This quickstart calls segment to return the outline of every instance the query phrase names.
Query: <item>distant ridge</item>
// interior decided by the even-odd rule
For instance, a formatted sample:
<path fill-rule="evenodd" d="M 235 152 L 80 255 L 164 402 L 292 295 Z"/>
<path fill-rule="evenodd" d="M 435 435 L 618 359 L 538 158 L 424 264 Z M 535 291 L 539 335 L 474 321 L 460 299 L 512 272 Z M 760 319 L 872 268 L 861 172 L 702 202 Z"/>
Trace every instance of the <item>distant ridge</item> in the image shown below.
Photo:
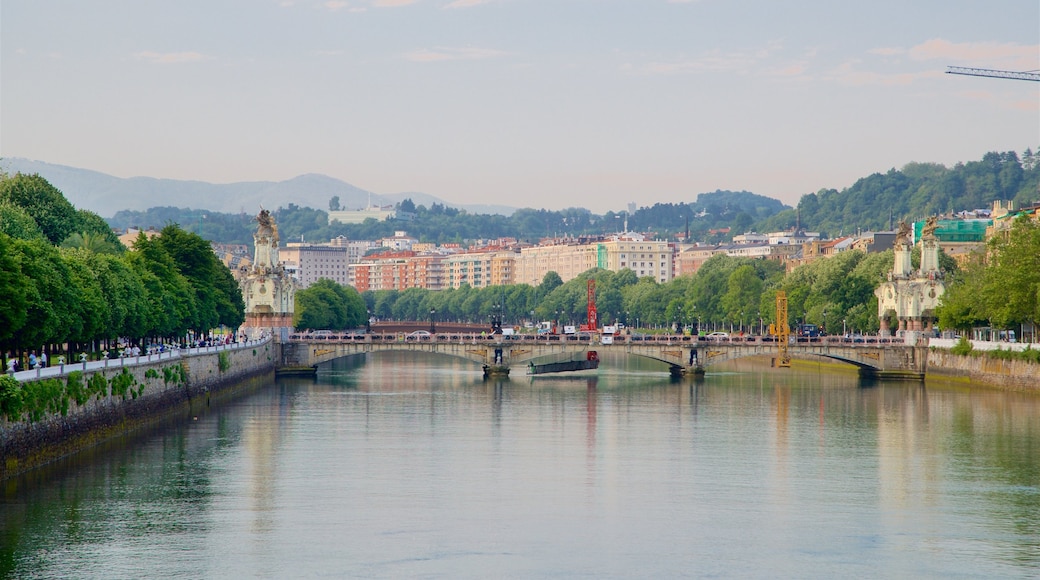
<path fill-rule="evenodd" d="M 95 171 L 22 158 L 2 158 L 0 168 L 8 173 L 39 174 L 63 193 L 76 208 L 89 210 L 103 217 L 111 217 L 120 210 L 143 211 L 153 207 L 167 206 L 215 211 L 226 213 L 253 212 L 261 205 L 271 210 L 291 204 L 328 211 L 330 198 L 339 196 L 340 207 L 351 209 L 366 207 L 370 201 L 375 204 L 391 205 L 409 197 L 416 204 L 429 206 L 436 203 L 465 210 L 470 213 L 511 215 L 516 208 L 493 205 L 462 205 L 450 203 L 429 194 L 414 192 L 391 194 L 377 194 L 332 177 L 312 173 L 277 182 L 263 181 L 216 184 L 199 181 L 166 179 L 143 177 L 121 178 Z"/>

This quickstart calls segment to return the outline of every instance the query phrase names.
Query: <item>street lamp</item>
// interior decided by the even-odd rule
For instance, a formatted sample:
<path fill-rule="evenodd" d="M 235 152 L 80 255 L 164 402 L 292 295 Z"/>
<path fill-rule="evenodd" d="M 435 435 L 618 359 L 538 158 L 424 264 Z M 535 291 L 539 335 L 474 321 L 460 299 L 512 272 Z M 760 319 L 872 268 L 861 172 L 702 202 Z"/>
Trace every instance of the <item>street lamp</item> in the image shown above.
<path fill-rule="evenodd" d="M 436 334 L 435 321 L 435 313 L 436 313 L 435 309 L 431 308 L 429 313 L 430 315 L 430 331 L 431 335 Z"/>
<path fill-rule="evenodd" d="M 366 334 L 371 333 L 371 323 L 372 315 L 371 310 L 366 310 L 367 314 L 367 317 L 365 322 Z"/>
<path fill-rule="evenodd" d="M 761 336 L 763 333 L 763 321 L 760 310 L 757 314 L 760 322 L 758 335 Z"/>
<path fill-rule="evenodd" d="M 847 320 L 843 318 L 843 336 L 847 334 L 846 321 Z"/>

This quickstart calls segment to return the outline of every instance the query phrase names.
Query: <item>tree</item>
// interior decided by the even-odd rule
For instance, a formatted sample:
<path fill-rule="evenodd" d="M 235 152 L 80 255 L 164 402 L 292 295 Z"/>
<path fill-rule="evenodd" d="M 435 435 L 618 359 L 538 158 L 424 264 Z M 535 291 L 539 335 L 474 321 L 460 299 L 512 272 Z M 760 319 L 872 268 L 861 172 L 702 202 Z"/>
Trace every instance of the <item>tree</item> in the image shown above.
<path fill-rule="evenodd" d="M 987 310 L 993 323 L 999 328 L 1008 328 L 1025 322 L 1040 320 L 1040 225 L 1026 216 L 1019 216 L 1006 236 L 995 236 L 991 242 L 990 262 L 983 277 L 982 296 L 988 306 Z"/>
<path fill-rule="evenodd" d="M 340 200 L 339 196 L 333 196 L 329 202 L 329 211 L 340 211 Z"/>
<path fill-rule="evenodd" d="M 64 198 L 63 194 L 38 174 L 26 175 L 19 173 L 14 176 L 0 179 L 0 203 L 7 202 L 24 209 L 36 222 L 46 238 L 53 244 L 58 245 L 75 229 L 77 217 L 75 208 Z"/>
<path fill-rule="evenodd" d="M 9 202 L 0 202 L 0 233 L 4 233 L 13 238 L 28 240 L 35 239 L 45 239 L 42 231 L 36 222 L 29 214 L 26 210 Z"/>
<path fill-rule="evenodd" d="M 127 252 L 127 262 L 139 277 L 144 285 L 151 318 L 147 322 L 144 334 L 148 336 L 165 337 L 181 337 L 194 328 L 198 318 L 195 294 L 188 280 L 179 271 L 172 258 L 157 240 L 149 240 L 142 232 L 134 243 L 131 251 Z"/>
<path fill-rule="evenodd" d="M 538 288 L 538 293 L 541 298 L 547 296 L 557 288 L 563 285 L 562 279 L 558 273 L 554 271 L 549 271 L 544 276 Z"/>
<path fill-rule="evenodd" d="M 21 254 L 16 251 L 13 241 L 8 235 L 0 232 L 0 296 L 4 296 L 0 303 L 0 344 L 10 345 L 13 338 L 18 335 L 27 319 L 27 295 L 30 290 L 30 280 L 22 275 L 21 260 Z"/>

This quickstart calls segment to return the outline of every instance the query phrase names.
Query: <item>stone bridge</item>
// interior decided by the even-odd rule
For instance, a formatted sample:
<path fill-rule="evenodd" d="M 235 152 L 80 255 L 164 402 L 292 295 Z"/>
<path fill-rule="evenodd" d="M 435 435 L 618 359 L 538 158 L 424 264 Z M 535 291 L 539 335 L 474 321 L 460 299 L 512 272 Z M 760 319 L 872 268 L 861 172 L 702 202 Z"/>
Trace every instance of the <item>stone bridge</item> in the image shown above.
<path fill-rule="evenodd" d="M 321 364 L 338 358 L 381 351 L 436 353 L 466 359 L 482 366 L 486 374 L 507 374 L 510 367 L 552 361 L 584 358 L 587 351 L 620 353 L 652 359 L 666 364 L 674 375 L 703 373 L 706 367 L 745 357 L 778 355 L 777 343 L 769 337 L 741 337 L 725 338 L 672 335 L 632 337 L 589 334 L 536 336 L 530 335 L 440 334 L 417 333 L 399 334 L 292 335 L 282 346 L 279 368 L 282 373 L 312 373 Z M 793 358 L 823 358 L 855 365 L 863 375 L 895 378 L 923 379 L 927 357 L 927 347 L 902 344 L 902 339 L 826 337 L 794 340 L 789 344 L 788 351 Z"/>

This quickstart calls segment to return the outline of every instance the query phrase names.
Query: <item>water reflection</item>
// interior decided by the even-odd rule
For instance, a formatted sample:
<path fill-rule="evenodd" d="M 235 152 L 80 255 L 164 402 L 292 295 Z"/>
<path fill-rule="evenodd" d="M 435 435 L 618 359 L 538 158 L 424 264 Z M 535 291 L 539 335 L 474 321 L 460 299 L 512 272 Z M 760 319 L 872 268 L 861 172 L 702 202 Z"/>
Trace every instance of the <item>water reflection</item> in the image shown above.
<path fill-rule="evenodd" d="M 329 364 L 316 379 L 283 379 L 233 403 L 197 410 L 155 430 L 7 482 L 0 511 L 0 577 L 120 577 L 477 576 L 496 569 L 502 575 L 672 576 L 686 574 L 741 576 L 1030 576 L 1040 571 L 1040 397 L 929 384 L 863 382 L 858 376 L 807 368 L 776 372 L 750 361 L 714 371 L 696 380 L 674 381 L 660 365 L 610 359 L 592 376 L 483 378 L 479 367 L 435 356 L 419 359 L 378 355 Z"/>

